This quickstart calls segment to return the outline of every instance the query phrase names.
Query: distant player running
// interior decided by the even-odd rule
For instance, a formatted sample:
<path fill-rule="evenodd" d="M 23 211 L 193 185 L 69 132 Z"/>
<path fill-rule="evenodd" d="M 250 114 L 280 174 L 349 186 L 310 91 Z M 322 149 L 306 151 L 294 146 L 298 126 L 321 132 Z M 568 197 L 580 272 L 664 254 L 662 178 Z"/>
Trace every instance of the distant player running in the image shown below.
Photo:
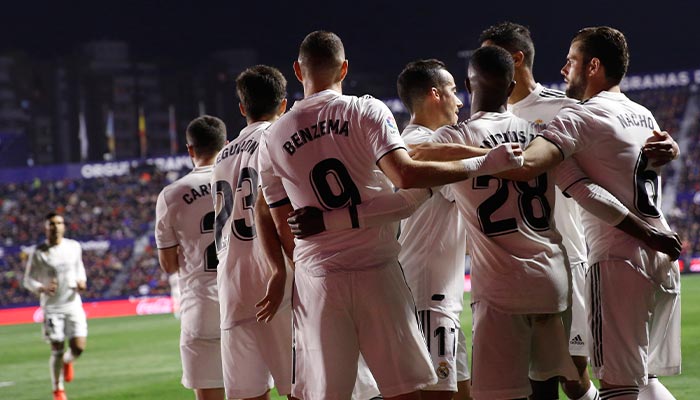
<path fill-rule="evenodd" d="M 46 217 L 45 224 L 46 242 L 39 244 L 29 258 L 23 283 L 27 289 L 40 295 L 40 301 L 44 316 L 43 332 L 46 340 L 51 345 L 51 354 L 49 363 L 54 400 L 67 400 L 63 383 L 73 381 L 73 361 L 82 354 L 86 346 L 87 330 L 86 317 L 79 292 L 86 288 L 86 274 L 82 258 L 82 250 L 79 242 L 64 237 L 65 227 L 64 217 L 51 211 Z M 69 341 L 69 350 L 64 353 L 65 339 Z"/>
<path fill-rule="evenodd" d="M 157 199 L 155 235 L 161 267 L 168 273 L 179 275 L 181 332 L 180 341 L 180 351 L 183 370 L 182 383 L 186 388 L 193 389 L 198 400 L 222 400 L 224 396 L 221 356 L 219 304 L 217 289 L 217 259 L 214 244 L 214 214 L 209 185 L 213 169 L 214 158 L 226 141 L 226 130 L 223 121 L 211 116 L 202 116 L 191 121 L 186 130 L 187 149 L 195 167 L 190 173 L 164 188 Z"/>

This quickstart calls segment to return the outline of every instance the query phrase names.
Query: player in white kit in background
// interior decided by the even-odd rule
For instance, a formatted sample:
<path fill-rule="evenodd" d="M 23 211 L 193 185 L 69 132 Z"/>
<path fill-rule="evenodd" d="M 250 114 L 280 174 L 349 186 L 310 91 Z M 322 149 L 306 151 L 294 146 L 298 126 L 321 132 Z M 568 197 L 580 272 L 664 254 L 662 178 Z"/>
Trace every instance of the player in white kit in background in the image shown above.
<path fill-rule="evenodd" d="M 217 156 L 211 181 L 216 219 L 215 223 L 216 247 L 219 260 L 219 287 L 222 321 L 222 348 L 227 399 L 269 399 L 270 387 L 276 386 L 279 393 L 290 397 L 292 377 L 292 358 L 291 313 L 289 301 L 290 282 L 278 238 L 274 247 L 277 262 L 268 263 L 259 237 L 275 231 L 274 223 L 260 211 L 258 157 L 261 135 L 286 109 L 286 80 L 278 70 L 269 66 L 258 65 L 245 70 L 235 79 L 240 111 L 248 125 Z M 258 303 L 262 308 L 258 313 Z"/>
<path fill-rule="evenodd" d="M 157 198 L 155 234 L 161 268 L 169 274 L 178 273 L 180 293 L 180 320 L 181 324 L 180 351 L 183 370 L 182 383 L 186 388 L 193 389 L 198 400 L 224 400 L 220 331 L 219 302 L 217 287 L 217 260 L 214 242 L 214 210 L 211 199 L 210 184 L 215 156 L 226 142 L 226 129 L 224 123 L 215 117 L 205 115 L 192 120 L 186 130 L 187 149 L 195 168 L 188 174 L 164 188 Z"/>
<path fill-rule="evenodd" d="M 626 40 L 622 33 L 610 27 L 583 28 L 573 39 L 562 74 L 566 77 L 568 97 L 584 99 L 581 103 L 565 107 L 548 126 L 541 137 L 536 138 L 525 151 L 526 159 L 523 168 L 510 171 L 506 175 L 519 180 L 529 179 L 561 163 L 563 159 L 572 155 L 584 172 L 565 174 L 560 181 L 566 195 L 574 185 L 591 180 L 606 188 L 630 210 L 626 220 L 642 219 L 653 228 L 643 232 L 625 231 L 632 236 L 620 235 L 618 231 L 585 213 L 582 219 L 589 249 L 590 272 L 586 282 L 591 298 L 589 313 L 592 335 L 592 363 L 595 374 L 601 381 L 601 398 L 630 399 L 674 398 L 654 376 L 680 374 L 680 278 L 676 260 L 682 248 L 678 236 L 668 230 L 668 225 L 658 207 L 660 182 L 658 165 L 649 161 L 644 148 L 650 133 L 659 129 L 651 113 L 622 94 L 619 84 L 627 69 L 629 57 Z M 444 154 L 438 148 L 434 154 Z"/>
<path fill-rule="evenodd" d="M 374 228 L 323 233 L 308 239 L 296 240 L 294 259 L 296 265 L 293 307 L 296 350 L 294 395 L 306 399 L 347 399 L 352 391 L 353 379 L 346 372 L 356 368 L 358 355 L 362 353 L 385 398 L 419 399 L 418 388 L 437 382 L 415 316 L 411 297 L 397 261 L 398 247 L 393 223 Z M 277 227 L 285 223 L 288 214 L 294 208 L 312 206 L 332 209 L 355 205 L 391 191 L 391 184 L 382 172 L 398 187 L 431 186 L 467 178 L 478 171 L 503 170 L 520 163 L 513 155 L 514 146 L 500 147 L 488 155 L 461 163 L 421 163 L 410 160 L 391 113 L 384 104 L 369 97 L 342 96 L 341 90 L 348 66 L 341 40 L 333 33 L 317 31 L 307 35 L 301 45 L 299 58 L 295 63 L 295 73 L 304 86 L 305 97 L 271 127 L 261 146 L 260 162 L 264 193 Z"/>
<path fill-rule="evenodd" d="M 44 316 L 43 332 L 45 340 L 51 345 L 51 354 L 49 364 L 54 400 L 67 400 L 63 383 L 73 381 L 73 361 L 82 354 L 86 346 L 87 330 L 86 317 L 79 292 L 86 288 L 86 274 L 82 258 L 82 250 L 79 242 L 64 237 L 65 231 L 64 217 L 52 211 L 46 216 L 44 227 L 47 241 L 38 245 L 28 260 L 24 278 L 24 286 L 31 291 L 40 295 L 40 303 Z M 64 353 L 66 338 L 70 348 Z"/>
<path fill-rule="evenodd" d="M 579 371 L 579 382 L 562 382 L 562 386 L 569 399 L 595 399 L 598 391 L 591 383 L 587 368 L 589 356 L 587 346 L 589 335 L 586 307 L 588 300 L 585 291 L 585 278 L 588 270 L 586 245 L 581 218 L 581 208 L 574 200 L 563 195 L 557 186 L 554 216 L 557 228 L 562 235 L 563 243 L 566 248 L 572 274 L 572 320 L 569 338 L 569 351 Z M 522 25 L 510 22 L 504 22 L 488 28 L 480 36 L 479 41 L 481 45 L 494 45 L 502 47 L 510 52 L 514 60 L 516 85 L 509 99 L 509 110 L 517 116 L 537 124 L 548 124 L 564 106 L 576 103 L 577 99 L 567 98 L 563 92 L 546 88 L 536 82 L 532 71 L 535 52 L 534 44 L 528 29 Z M 654 151 L 655 161 L 664 164 L 677 157 L 678 153 L 677 143 L 665 133 L 648 138 L 649 147 L 654 146 L 665 151 Z"/>
<path fill-rule="evenodd" d="M 464 222 L 458 210 L 449 184 L 434 191 L 433 195 L 409 217 L 401 221 L 399 260 L 414 298 L 428 348 L 439 383 L 422 389 L 422 399 L 469 399 L 470 378 L 465 336 L 461 328 L 460 317 L 463 307 L 463 283 L 467 237 Z M 411 114 L 411 118 L 401 135 L 407 145 L 430 140 L 433 131 L 445 125 L 457 124 L 459 110 L 463 104 L 456 94 L 457 88 L 453 77 L 442 62 L 437 60 L 420 60 L 409 63 L 397 78 L 398 95 Z"/>

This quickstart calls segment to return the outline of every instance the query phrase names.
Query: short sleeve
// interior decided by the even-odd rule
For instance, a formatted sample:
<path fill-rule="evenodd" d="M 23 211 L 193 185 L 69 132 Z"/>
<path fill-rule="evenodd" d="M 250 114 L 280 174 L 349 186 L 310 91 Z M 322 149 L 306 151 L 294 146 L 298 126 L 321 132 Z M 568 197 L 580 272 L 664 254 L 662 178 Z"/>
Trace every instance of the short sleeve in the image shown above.
<path fill-rule="evenodd" d="M 367 96 L 362 98 L 362 111 L 360 124 L 363 132 L 367 135 L 367 139 L 376 162 L 389 152 L 399 148 L 407 148 L 401 136 L 396 122 L 393 115 L 387 106 L 379 100 Z"/>
<path fill-rule="evenodd" d="M 559 149 L 562 154 L 563 158 L 568 158 L 573 154 L 584 149 L 588 146 L 596 132 L 596 121 L 590 112 L 583 106 L 579 104 L 565 106 L 547 126 L 545 130 L 540 134 L 543 138 L 554 144 Z"/>
<path fill-rule="evenodd" d="M 171 225 L 169 212 L 165 197 L 165 190 L 162 190 L 157 199 L 156 208 L 155 237 L 157 248 L 162 249 L 172 247 L 178 245 L 179 243 L 172 225 Z"/>
<path fill-rule="evenodd" d="M 260 138 L 260 147 L 258 157 L 258 169 L 260 176 L 261 187 L 266 201 L 270 208 L 278 207 L 290 203 L 288 196 L 284 188 L 281 178 L 275 174 L 266 139 L 268 134 L 266 131 Z"/>
<path fill-rule="evenodd" d="M 465 136 L 462 130 L 465 124 L 461 123 L 463 124 L 457 125 L 447 125 L 440 128 L 435 131 L 431 136 L 430 141 L 438 143 L 451 143 L 466 144 Z"/>

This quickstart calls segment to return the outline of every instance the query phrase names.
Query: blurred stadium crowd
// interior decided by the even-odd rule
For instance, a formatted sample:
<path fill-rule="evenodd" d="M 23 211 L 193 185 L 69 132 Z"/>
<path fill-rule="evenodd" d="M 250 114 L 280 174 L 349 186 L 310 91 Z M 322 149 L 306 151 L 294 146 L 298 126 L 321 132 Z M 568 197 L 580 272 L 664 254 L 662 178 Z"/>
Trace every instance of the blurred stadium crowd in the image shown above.
<path fill-rule="evenodd" d="M 44 216 L 50 210 L 55 210 L 64 215 L 67 225 L 66 236 L 83 242 L 100 241 L 109 245 L 84 247 L 83 257 L 88 276 L 88 287 L 82 300 L 162 295 L 170 292 L 167 275 L 160 270 L 153 238 L 154 210 L 159 191 L 166 185 L 189 171 L 163 172 L 154 167 L 149 170 L 119 177 L 46 181 L 35 180 L 27 183 L 0 183 L 0 249 L 4 250 L 0 258 L 0 307 L 38 304 L 38 299 L 21 285 L 27 256 L 32 246 L 42 241 Z M 626 93 L 630 98 L 646 106 L 654 113 L 660 126 L 672 135 L 680 145 L 682 157 L 666 166 L 663 173 L 664 210 L 672 227 L 684 239 L 684 250 L 680 258 L 688 265 L 691 257 L 700 257 L 700 137 L 700 99 L 694 86 L 633 91 Z M 397 115 L 397 121 L 408 121 L 407 115 Z"/>

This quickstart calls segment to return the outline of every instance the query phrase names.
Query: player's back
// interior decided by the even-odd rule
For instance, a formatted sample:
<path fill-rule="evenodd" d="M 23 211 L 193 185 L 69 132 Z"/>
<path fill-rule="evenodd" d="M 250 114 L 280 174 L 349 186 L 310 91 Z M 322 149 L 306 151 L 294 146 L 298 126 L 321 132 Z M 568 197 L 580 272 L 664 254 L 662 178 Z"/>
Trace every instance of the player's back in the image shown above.
<path fill-rule="evenodd" d="M 473 301 L 484 300 L 504 312 L 524 314 L 531 313 L 553 313 L 563 311 L 568 305 L 568 280 L 565 255 L 559 234 L 552 224 L 552 209 L 554 205 L 554 181 L 546 172 L 530 182 L 517 182 L 491 176 L 481 176 L 452 185 L 459 209 L 466 221 L 472 259 Z M 440 128 L 434 136 L 436 142 L 453 142 L 490 148 L 504 142 L 518 142 L 525 148 L 538 133 L 535 125 L 516 117 L 511 113 L 490 113 L 478 112 L 468 121 L 457 126 Z"/>
<path fill-rule="evenodd" d="M 585 174 L 598 184 L 606 188 L 632 212 L 658 228 L 669 229 L 660 208 L 661 198 L 660 167 L 653 167 L 642 151 L 647 138 L 652 135 L 652 130 L 660 130 L 650 110 L 630 100 L 622 93 L 602 92 L 583 103 L 566 109 L 556 120 L 561 125 L 574 118 L 585 123 L 580 125 L 579 133 L 569 145 L 564 145 L 565 154 L 572 154 Z M 584 211 L 583 220 L 592 263 L 608 259 L 628 259 L 638 268 L 646 268 L 646 274 L 659 283 L 664 282 L 671 264 L 666 256 L 651 250 L 629 235 L 620 235 L 617 229 L 606 224 Z"/>
<path fill-rule="evenodd" d="M 229 329 L 239 323 L 254 319 L 256 312 L 255 304 L 263 297 L 270 272 L 264 260 L 263 250 L 259 243 L 255 226 L 254 209 L 260 180 L 257 163 L 261 135 L 271 124 L 265 121 L 253 123 L 244 128 L 236 139 L 224 147 L 217 155 L 211 181 L 215 194 L 214 198 L 216 215 L 215 224 L 215 240 L 219 261 L 218 280 L 221 308 L 221 329 Z"/>
<path fill-rule="evenodd" d="M 198 309 L 203 302 L 213 303 L 218 302 L 216 283 L 217 260 L 214 243 L 214 216 L 209 183 L 213 167 L 209 166 L 196 167 L 188 174 L 164 188 L 159 195 L 156 207 L 156 243 L 160 249 L 167 248 L 179 245 L 179 287 L 181 288 L 180 311 L 184 319 L 191 309 Z M 183 319 L 183 327 L 187 326 L 195 334 L 200 327 L 189 324 Z"/>
<path fill-rule="evenodd" d="M 399 258 L 418 310 L 437 309 L 451 313 L 459 314 L 463 307 L 463 281 L 465 261 L 466 239 L 465 224 L 457 208 L 450 186 L 446 185 L 433 192 L 433 196 L 424 203 L 409 217 L 401 221 L 401 229 L 399 239 L 401 246 Z M 417 144 L 431 140 L 433 131 L 423 126 L 411 124 L 404 129 L 402 136 L 406 144 Z"/>
<path fill-rule="evenodd" d="M 284 190 L 277 191 L 264 182 L 267 203 L 275 203 L 287 195 L 293 207 L 312 206 L 328 210 L 356 205 L 366 200 L 392 191 L 392 185 L 377 166 L 378 160 L 387 153 L 404 146 L 392 115 L 386 106 L 378 100 L 367 97 L 344 96 L 330 89 L 300 100 L 271 127 L 261 151 L 261 165 L 269 165 L 270 172 L 279 178 Z M 372 228 L 327 232 L 296 241 L 295 262 L 313 274 L 324 274 L 329 271 L 362 269 L 383 265 L 398 255 L 395 224 Z"/>
<path fill-rule="evenodd" d="M 587 255 L 585 239 L 581 219 L 581 208 L 573 199 L 565 197 L 558 186 L 555 190 L 556 194 L 556 204 L 553 214 L 557 229 L 560 233 L 570 261 L 573 264 L 587 261 Z M 544 126 L 552 120 L 564 106 L 578 103 L 577 101 L 566 97 L 564 92 L 558 90 L 546 88 L 538 83 L 533 91 L 527 96 L 513 105 L 509 105 L 509 109 L 514 115 L 540 126 Z"/>

